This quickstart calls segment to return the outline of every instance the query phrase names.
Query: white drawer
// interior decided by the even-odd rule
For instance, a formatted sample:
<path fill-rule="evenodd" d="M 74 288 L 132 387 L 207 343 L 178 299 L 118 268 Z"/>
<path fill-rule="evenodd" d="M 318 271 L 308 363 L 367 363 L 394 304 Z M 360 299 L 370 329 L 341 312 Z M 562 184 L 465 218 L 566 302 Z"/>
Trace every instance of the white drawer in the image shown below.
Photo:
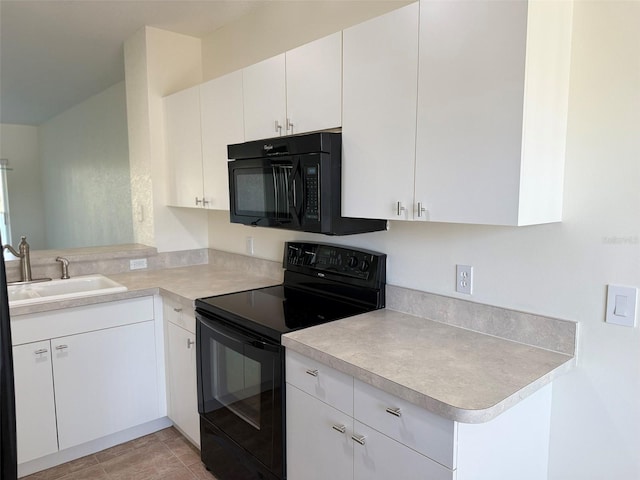
<path fill-rule="evenodd" d="M 354 442 L 353 448 L 354 458 L 354 479 L 359 480 L 456 480 L 456 473 L 442 465 L 363 424 L 356 421 L 354 425 L 354 435 L 361 438 L 361 442 Z"/>
<path fill-rule="evenodd" d="M 163 297 L 163 311 L 165 320 L 183 328 L 191 333 L 195 334 L 195 313 L 193 308 L 185 308 L 185 306 L 179 302 Z"/>
<path fill-rule="evenodd" d="M 451 469 L 455 469 L 455 422 L 438 416 L 424 409 L 355 379 L 354 388 L 354 418 L 359 421 L 427 456 L 439 463 Z M 397 414 L 390 413 L 395 410 Z"/>
<path fill-rule="evenodd" d="M 317 398 L 349 415 L 353 415 L 353 377 L 345 374 L 314 360 L 287 349 L 286 354 L 286 382 Z"/>

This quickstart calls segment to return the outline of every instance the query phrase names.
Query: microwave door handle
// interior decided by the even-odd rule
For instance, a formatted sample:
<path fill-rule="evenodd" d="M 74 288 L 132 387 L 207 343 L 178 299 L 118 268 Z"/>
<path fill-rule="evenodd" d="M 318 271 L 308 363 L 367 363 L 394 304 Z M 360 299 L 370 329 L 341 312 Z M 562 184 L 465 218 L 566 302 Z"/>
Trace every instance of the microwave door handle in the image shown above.
<path fill-rule="evenodd" d="M 293 167 L 289 179 L 288 185 L 289 207 L 293 223 L 298 227 L 301 225 L 301 215 L 302 205 L 298 203 L 297 192 L 297 181 L 302 181 L 299 157 L 293 157 Z"/>

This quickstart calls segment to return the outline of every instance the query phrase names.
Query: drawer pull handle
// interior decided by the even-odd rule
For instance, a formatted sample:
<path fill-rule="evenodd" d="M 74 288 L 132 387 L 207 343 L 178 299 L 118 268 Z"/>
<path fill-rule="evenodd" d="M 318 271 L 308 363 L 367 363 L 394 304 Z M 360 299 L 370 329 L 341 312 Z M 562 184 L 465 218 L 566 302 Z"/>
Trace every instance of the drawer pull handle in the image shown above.
<path fill-rule="evenodd" d="M 365 445 L 365 438 L 367 438 L 363 435 L 361 435 L 353 434 L 351 438 L 357 443 L 361 445 Z"/>
<path fill-rule="evenodd" d="M 335 424 L 331 426 L 333 427 L 332 428 L 338 432 L 344 434 L 346 430 L 346 427 L 343 425 L 339 425 Z"/>
<path fill-rule="evenodd" d="M 43 349 L 39 349 L 34 352 L 34 354 L 39 355 L 44 354 L 48 352 L 48 349 L 44 348 Z"/>
<path fill-rule="evenodd" d="M 64 345 L 59 345 L 55 347 L 56 349 L 57 350 L 62 351 L 60 350 L 64 350 L 68 348 L 68 345 L 66 345 L 62 344 Z"/>
<path fill-rule="evenodd" d="M 401 409 L 398 407 L 387 407 L 386 410 L 386 412 L 397 417 L 401 417 Z"/>
<path fill-rule="evenodd" d="M 308 369 L 307 368 L 306 373 L 314 377 L 317 377 L 319 372 L 318 373 L 318 369 Z"/>
<path fill-rule="evenodd" d="M 178 313 L 182 312 L 182 308 L 174 308 L 176 307 L 173 308 L 174 312 Z"/>

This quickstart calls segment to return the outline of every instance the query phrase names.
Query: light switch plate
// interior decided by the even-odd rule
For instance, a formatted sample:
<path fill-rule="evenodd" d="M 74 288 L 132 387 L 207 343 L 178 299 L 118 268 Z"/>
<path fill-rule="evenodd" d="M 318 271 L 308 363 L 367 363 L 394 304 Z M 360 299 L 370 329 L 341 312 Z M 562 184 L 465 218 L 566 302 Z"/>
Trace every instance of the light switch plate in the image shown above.
<path fill-rule="evenodd" d="M 633 287 L 614 285 L 608 285 L 607 295 L 606 318 L 606 322 L 625 326 L 634 327 L 637 308 L 637 297 L 638 289 Z"/>

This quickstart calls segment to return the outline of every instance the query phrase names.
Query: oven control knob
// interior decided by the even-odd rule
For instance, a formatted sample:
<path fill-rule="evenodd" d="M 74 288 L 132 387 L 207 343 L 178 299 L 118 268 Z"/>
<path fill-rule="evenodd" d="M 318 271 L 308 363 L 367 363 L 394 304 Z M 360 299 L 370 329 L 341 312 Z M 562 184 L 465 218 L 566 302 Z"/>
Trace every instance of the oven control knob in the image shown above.
<path fill-rule="evenodd" d="M 348 266 L 352 268 L 355 268 L 358 264 L 359 263 L 357 258 L 354 256 L 350 256 L 348 259 Z"/>
<path fill-rule="evenodd" d="M 359 267 L 362 272 L 366 272 L 369 269 L 370 265 L 368 261 L 366 260 L 362 260 Z"/>

